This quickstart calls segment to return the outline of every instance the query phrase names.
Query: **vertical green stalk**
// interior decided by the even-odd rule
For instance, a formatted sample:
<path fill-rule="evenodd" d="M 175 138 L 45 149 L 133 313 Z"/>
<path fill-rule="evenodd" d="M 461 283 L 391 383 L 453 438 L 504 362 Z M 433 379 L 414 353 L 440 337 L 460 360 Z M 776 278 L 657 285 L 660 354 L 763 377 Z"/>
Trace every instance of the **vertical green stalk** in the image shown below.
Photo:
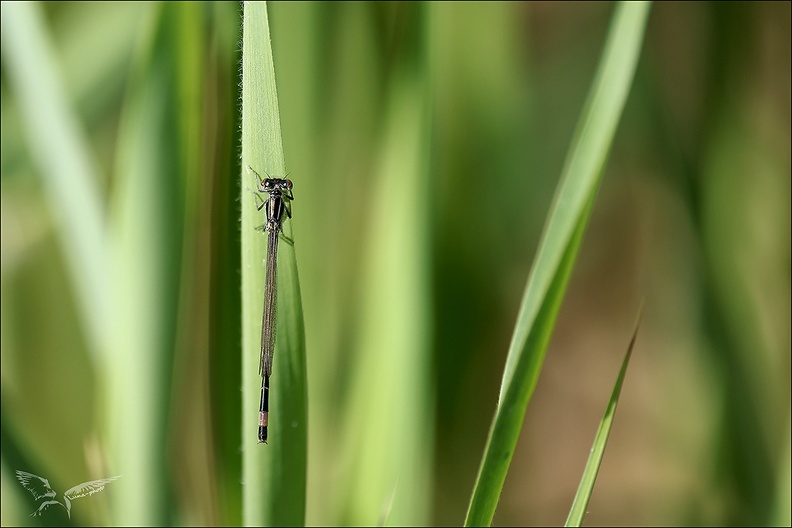
<path fill-rule="evenodd" d="M 279 243 L 278 260 L 277 331 L 271 383 L 268 444 L 257 444 L 258 410 L 261 379 L 258 370 L 261 342 L 261 326 L 264 292 L 266 248 L 265 234 L 254 229 L 264 222 L 264 212 L 256 210 L 254 198 L 247 190 L 255 188 L 255 179 L 248 165 L 262 175 L 284 176 L 286 172 L 282 143 L 277 94 L 266 2 L 245 2 L 243 21 L 242 96 L 242 152 L 241 189 L 242 211 L 242 369 L 243 522 L 247 525 L 304 525 L 307 458 L 307 399 L 304 330 L 295 252 L 300 238 L 292 236 L 291 222 L 287 220 L 284 226 L 285 234 L 294 240 L 293 246 L 283 242 Z M 295 204 L 292 214 L 299 215 L 299 174 L 294 186 Z"/>
<path fill-rule="evenodd" d="M 365 256 L 360 278 L 361 290 L 360 320 L 354 347 L 354 363 L 349 378 L 349 406 L 342 422 L 344 451 L 341 464 L 345 471 L 343 509 L 338 523 L 357 525 L 425 525 L 430 521 L 433 431 L 431 379 L 431 299 L 429 255 L 430 219 L 430 112 L 427 61 L 422 45 L 427 33 L 428 9 L 424 5 L 410 4 L 402 7 L 409 38 L 402 41 L 394 66 L 384 113 L 382 138 L 374 171 L 377 179 L 369 198 L 371 214 L 366 226 Z"/>
<path fill-rule="evenodd" d="M 196 130 L 200 130 L 200 82 L 202 74 L 197 52 L 202 46 L 203 10 L 193 3 L 167 3 L 154 5 L 141 48 L 132 69 L 118 135 L 117 175 L 111 210 L 111 240 L 113 340 L 106 367 L 106 410 L 109 448 L 113 471 L 124 475 L 114 512 L 116 524 L 152 525 L 170 523 L 172 510 L 168 448 L 173 363 L 175 355 L 184 260 L 185 212 L 194 210 L 196 197 Z"/>
<path fill-rule="evenodd" d="M 360 335 L 357 345 L 357 360 L 351 382 L 351 405 L 345 427 L 346 462 L 351 469 L 348 495 L 342 522 L 367 525 L 422 525 L 429 521 L 432 422 L 429 385 L 430 359 L 430 315 L 428 251 L 428 198 L 425 192 L 428 171 L 426 145 L 428 134 L 424 85 L 417 76 L 402 74 L 393 85 L 379 169 L 378 189 L 372 199 L 375 213 L 370 223 L 367 263 L 363 279 L 364 294 Z"/>

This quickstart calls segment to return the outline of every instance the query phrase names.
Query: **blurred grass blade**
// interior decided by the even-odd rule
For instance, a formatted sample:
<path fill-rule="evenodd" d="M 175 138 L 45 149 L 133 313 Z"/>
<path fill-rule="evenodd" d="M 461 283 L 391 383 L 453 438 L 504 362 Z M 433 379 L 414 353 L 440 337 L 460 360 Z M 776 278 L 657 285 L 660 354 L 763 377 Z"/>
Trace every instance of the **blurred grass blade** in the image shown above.
<path fill-rule="evenodd" d="M 425 191 L 429 172 L 427 144 L 429 135 L 426 86 L 420 75 L 405 67 L 397 69 L 384 120 L 383 141 L 377 166 L 377 186 L 371 197 L 372 217 L 368 225 L 367 250 L 361 281 L 363 292 L 360 327 L 353 370 L 350 381 L 350 404 L 344 425 L 344 455 L 341 467 L 350 468 L 345 484 L 351 491 L 346 492 L 344 516 L 335 522 L 344 525 L 374 525 L 378 522 L 398 526 L 425 526 L 430 520 L 430 474 L 433 438 L 429 351 L 431 346 L 428 250 L 428 197 Z"/>
<path fill-rule="evenodd" d="M 239 450 L 241 438 L 242 393 L 239 389 L 242 384 L 241 296 L 240 279 L 241 260 L 239 180 L 239 132 L 241 87 L 239 81 L 239 47 L 241 40 L 242 4 L 217 2 L 210 5 L 209 16 L 213 21 L 210 37 L 210 55 L 213 60 L 209 67 L 210 81 L 207 85 L 209 100 L 215 99 L 217 112 L 204 126 L 217 131 L 218 137 L 212 160 L 205 165 L 211 176 L 211 205 L 207 206 L 211 233 L 209 265 L 211 269 L 209 280 L 209 359 L 210 399 L 212 423 L 212 436 L 216 476 L 209 484 L 216 485 L 219 514 L 215 525 L 242 526 L 242 462 Z"/>
<path fill-rule="evenodd" d="M 258 410 L 261 378 L 258 372 L 265 274 L 266 242 L 261 232 L 254 229 L 264 222 L 263 212 L 256 211 L 254 199 L 246 189 L 254 188 L 255 178 L 247 168 L 248 164 L 263 176 L 267 173 L 274 177 L 286 175 L 282 143 L 277 93 L 266 2 L 244 2 L 242 74 L 242 167 L 241 174 L 242 226 L 242 366 L 243 522 L 247 525 L 304 525 L 307 458 L 307 398 L 304 329 L 295 251 L 300 239 L 292 236 L 291 220 L 284 223 L 284 232 L 295 241 L 295 246 L 279 243 L 276 347 L 271 381 L 269 435 L 268 444 L 257 444 Z M 299 175 L 293 192 L 299 205 Z M 299 206 L 292 213 L 300 215 Z"/>
<path fill-rule="evenodd" d="M 72 102 L 66 100 L 64 83 L 57 69 L 54 54 L 40 4 L 33 2 L 2 2 L 2 50 L 4 71 L 17 99 L 24 120 L 28 146 L 43 182 L 43 192 L 53 213 L 61 241 L 61 248 L 68 263 L 73 285 L 85 325 L 86 334 L 94 352 L 102 349 L 108 324 L 108 297 L 105 213 L 98 178 L 87 141 L 74 113 Z"/>
<path fill-rule="evenodd" d="M 564 526 L 581 526 L 591 495 L 602 460 L 612 425 L 626 372 L 632 353 L 643 313 L 644 304 L 642 301 L 638 314 L 633 333 L 609 402 L 598 429 L 585 469 L 566 522 Z"/>
<path fill-rule="evenodd" d="M 526 288 L 506 363 L 499 401 L 466 519 L 466 525 L 490 525 L 520 432 L 526 408 L 536 384 L 553 327 L 596 194 L 609 148 L 630 87 L 638 58 L 650 4 L 643 2 L 617 4 L 599 68 L 572 142 L 562 177 Z"/>
<path fill-rule="evenodd" d="M 107 366 L 105 386 L 108 442 L 113 468 L 124 475 L 124 482 L 116 491 L 115 523 L 126 525 L 168 525 L 173 508 L 169 501 L 170 478 L 167 446 L 173 362 L 176 349 L 184 244 L 186 203 L 194 199 L 196 138 L 194 132 L 202 126 L 192 120 L 200 115 L 201 68 L 194 50 L 202 48 L 202 6 L 192 3 L 165 3 L 153 5 L 132 70 L 119 127 L 115 190 L 112 204 L 111 258 L 113 278 L 113 345 Z"/>
<path fill-rule="evenodd" d="M 789 526 L 792 521 L 792 500 L 789 499 L 792 494 L 792 417 L 788 413 L 787 422 L 786 437 L 782 446 L 782 450 L 783 454 L 778 467 L 776 493 L 774 510 L 772 513 L 771 524 L 777 526 Z"/>

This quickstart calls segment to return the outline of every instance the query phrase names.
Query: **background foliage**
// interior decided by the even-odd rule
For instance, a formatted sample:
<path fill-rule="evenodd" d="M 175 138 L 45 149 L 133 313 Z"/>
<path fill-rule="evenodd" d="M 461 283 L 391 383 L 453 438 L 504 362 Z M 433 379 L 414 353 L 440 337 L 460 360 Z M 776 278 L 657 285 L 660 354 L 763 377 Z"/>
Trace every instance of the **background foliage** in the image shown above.
<path fill-rule="evenodd" d="M 296 185 L 293 226 L 304 307 L 309 395 L 307 524 L 373 523 L 386 511 L 391 521 L 419 524 L 460 524 L 464 518 L 495 405 L 518 304 L 572 134 L 601 52 L 614 5 L 546 3 L 270 3 L 269 15 L 286 164 Z M 81 481 L 124 473 L 124 477 L 72 509 L 73 524 L 239 524 L 242 512 L 240 434 L 241 386 L 239 122 L 240 5 L 232 3 L 56 3 L 29 6 L 28 19 L 2 14 L 2 312 L 2 444 L 0 474 L 3 524 L 68 522 L 65 517 L 27 518 L 36 506 L 12 475 L 15 468 L 46 476 L 59 492 Z M 647 294 L 646 312 L 586 522 L 593 524 L 790 524 L 790 4 L 760 3 L 659 3 L 652 8 L 641 59 L 588 228 L 494 521 L 495 525 L 563 523 L 630 335 L 640 297 Z M 411 413 L 397 416 L 377 395 L 395 369 L 415 382 L 400 388 Z M 385 481 L 375 445 L 394 445 L 411 481 Z M 395 233 L 407 223 L 420 238 L 385 256 L 376 245 L 380 233 Z M 421 180 L 401 181 L 388 167 L 426 167 Z M 429 71 L 423 91 L 410 91 L 402 81 L 416 72 Z M 81 222 L 64 224 L 64 210 L 81 212 Z M 390 352 L 415 345 L 407 357 Z"/>

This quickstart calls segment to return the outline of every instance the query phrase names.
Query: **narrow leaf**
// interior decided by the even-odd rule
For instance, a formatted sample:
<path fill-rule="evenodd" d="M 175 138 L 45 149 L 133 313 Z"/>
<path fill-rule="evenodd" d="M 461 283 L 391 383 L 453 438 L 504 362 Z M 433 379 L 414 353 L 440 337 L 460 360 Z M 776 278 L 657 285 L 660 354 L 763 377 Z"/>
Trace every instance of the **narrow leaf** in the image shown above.
<path fill-rule="evenodd" d="M 613 422 L 627 367 L 629 363 L 643 314 L 644 303 L 642 301 L 638 314 L 633 333 L 609 402 L 604 415 L 600 423 L 581 481 L 568 517 L 565 526 L 581 526 L 593 489 Z"/>
<path fill-rule="evenodd" d="M 648 2 L 620 3 L 616 9 L 599 69 L 576 131 L 533 268 L 529 276 L 508 356 L 499 401 L 468 512 L 466 525 L 490 525 L 521 429 L 525 411 L 536 384 L 553 327 L 601 178 L 601 174 L 632 80 L 640 49 L 649 7 Z"/>
<path fill-rule="evenodd" d="M 300 239 L 292 235 L 291 221 L 286 220 L 284 227 L 285 235 L 294 240 L 294 245 L 280 243 L 278 250 L 278 280 L 276 341 L 271 380 L 268 444 L 257 444 L 258 410 L 261 378 L 258 372 L 265 276 L 266 236 L 254 229 L 265 221 L 263 211 L 257 211 L 254 197 L 247 191 L 256 187 L 254 177 L 248 165 L 263 176 L 283 177 L 286 173 L 282 144 L 278 102 L 266 4 L 262 2 L 245 2 L 243 24 L 242 93 L 242 153 L 241 188 L 242 212 L 242 373 L 243 522 L 247 525 L 304 525 L 307 457 L 307 398 L 304 329 L 295 251 Z M 294 189 L 296 207 L 292 214 L 299 215 L 300 175 L 296 175 Z"/>
<path fill-rule="evenodd" d="M 179 316 L 178 307 L 181 286 L 185 225 L 185 204 L 189 201 L 188 182 L 196 179 L 190 136 L 194 133 L 179 124 L 200 114 L 197 95 L 187 96 L 179 87 L 199 87 L 200 68 L 184 54 L 188 50 L 201 48 L 202 11 L 196 4 L 154 4 L 150 11 L 130 75 L 119 128 L 114 191 L 110 205 L 109 245 L 111 282 L 112 342 L 103 374 L 105 395 L 101 399 L 105 407 L 109 458 L 115 472 L 124 475 L 124 485 L 117 487 L 118 500 L 113 511 L 115 523 L 125 525 L 167 524 L 169 520 L 169 493 L 168 452 L 163 448 L 168 438 L 168 419 Z M 173 46 L 174 39 L 185 37 L 186 46 Z M 201 130 L 200 121 L 191 128 Z"/>

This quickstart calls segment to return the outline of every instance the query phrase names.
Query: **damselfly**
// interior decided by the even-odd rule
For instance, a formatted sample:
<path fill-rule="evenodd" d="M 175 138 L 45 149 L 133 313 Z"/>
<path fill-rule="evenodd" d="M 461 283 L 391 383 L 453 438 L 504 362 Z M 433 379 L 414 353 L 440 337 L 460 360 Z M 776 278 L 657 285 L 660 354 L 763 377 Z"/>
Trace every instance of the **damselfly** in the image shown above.
<path fill-rule="evenodd" d="M 266 222 L 256 228 L 267 233 L 266 276 L 262 325 L 259 372 L 262 377 L 259 416 L 258 443 L 266 443 L 267 437 L 269 398 L 269 387 L 275 342 L 277 298 L 277 253 L 279 236 L 283 233 L 284 214 L 290 219 L 292 215 L 288 203 L 293 200 L 292 189 L 293 185 L 290 179 L 268 178 L 262 179 L 257 172 L 248 166 L 257 179 L 257 192 L 251 191 L 258 200 L 256 206 L 257 210 L 265 209 Z M 268 199 L 264 201 L 258 193 L 268 193 Z M 284 234 L 284 241 L 291 242 Z"/>

